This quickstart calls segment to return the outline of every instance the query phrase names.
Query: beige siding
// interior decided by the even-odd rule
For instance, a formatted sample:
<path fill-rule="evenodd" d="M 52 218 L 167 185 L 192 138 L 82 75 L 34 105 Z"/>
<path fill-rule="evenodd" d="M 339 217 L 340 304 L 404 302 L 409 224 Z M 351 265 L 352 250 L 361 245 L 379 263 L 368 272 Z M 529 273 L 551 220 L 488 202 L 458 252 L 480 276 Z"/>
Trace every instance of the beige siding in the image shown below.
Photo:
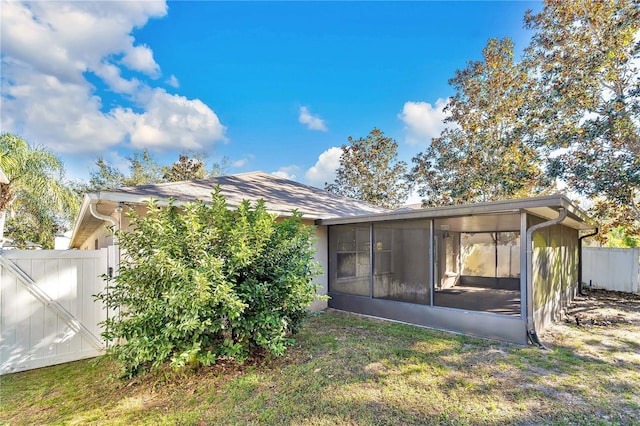
<path fill-rule="evenodd" d="M 322 274 L 315 279 L 314 284 L 319 284 L 318 294 L 325 296 L 328 292 L 328 239 L 327 235 L 328 231 L 328 226 L 317 226 L 315 230 L 316 239 L 316 247 L 315 260 L 319 262 L 322 269 Z M 327 308 L 327 301 L 322 301 L 316 300 L 311 306 L 311 310 L 321 310 Z"/>
<path fill-rule="evenodd" d="M 316 244 L 316 252 L 314 256 L 315 260 L 319 262 L 322 269 L 322 274 L 315 279 L 313 284 L 319 285 L 318 295 L 326 295 L 328 290 L 328 276 L 326 272 L 328 265 L 327 230 L 327 226 L 319 226 L 315 228 Z M 95 246 L 95 241 L 98 240 L 98 249 L 105 248 L 113 244 L 113 236 L 106 226 L 100 227 L 88 238 L 81 245 L 81 250 L 93 250 Z M 323 300 L 315 300 L 311 306 L 311 310 L 321 310 L 327 308 L 327 302 Z M 131 228 L 129 219 L 123 211 L 120 218 L 121 228 L 126 230 Z M 145 206 L 137 206 L 136 210 L 139 214 L 143 214 L 147 211 Z M 304 220 L 303 223 L 308 226 L 314 226 L 314 221 L 310 220 Z M 118 218 L 117 213 L 112 216 Z"/>
<path fill-rule="evenodd" d="M 555 225 L 533 232 L 533 284 L 534 318 L 537 326 L 540 330 L 551 321 L 559 319 L 561 312 L 572 300 L 577 288 L 578 262 L 578 231 L 562 225 Z M 530 218 L 529 226 L 543 221 L 537 218 Z"/>

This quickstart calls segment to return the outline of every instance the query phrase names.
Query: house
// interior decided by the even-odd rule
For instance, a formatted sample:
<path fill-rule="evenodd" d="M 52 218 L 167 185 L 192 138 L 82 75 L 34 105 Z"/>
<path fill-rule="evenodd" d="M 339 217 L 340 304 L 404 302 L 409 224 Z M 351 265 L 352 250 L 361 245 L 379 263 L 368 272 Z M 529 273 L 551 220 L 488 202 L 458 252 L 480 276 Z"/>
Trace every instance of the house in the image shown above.
<path fill-rule="evenodd" d="M 328 307 L 399 321 L 478 336 L 524 344 L 551 321 L 556 319 L 578 291 L 581 241 L 597 224 L 562 194 L 514 200 L 424 209 L 387 210 L 262 172 L 254 172 L 209 179 L 114 189 L 86 195 L 71 240 L 71 248 L 96 249 L 114 244 L 112 234 L 105 228 L 104 223 L 126 230 L 129 224 L 121 209 L 130 207 L 144 213 L 143 201 L 152 197 L 165 206 L 171 198 L 179 205 L 196 199 L 209 200 L 213 188 L 218 184 L 231 209 L 244 199 L 265 201 L 268 210 L 282 217 L 289 215 L 295 209 L 302 213 L 305 223 L 316 225 L 317 247 L 316 257 L 325 272 L 318 279 L 322 293 L 330 296 Z M 327 301 L 311 307 L 318 309 L 327 306 Z"/>
<path fill-rule="evenodd" d="M 70 248 L 87 250 L 105 248 L 113 245 L 113 233 L 106 228 L 104 224 L 112 226 L 116 229 L 129 229 L 129 218 L 124 214 L 126 209 L 134 209 L 141 214 L 146 212 L 145 200 L 156 199 L 159 206 L 167 205 L 171 198 L 177 206 L 197 200 L 210 201 L 213 190 L 218 185 L 229 207 L 234 209 L 244 200 L 256 201 L 262 198 L 268 211 L 280 217 L 289 217 L 294 209 L 300 213 L 305 224 L 314 225 L 318 220 L 339 217 L 347 217 L 381 213 L 388 210 L 356 200 L 341 197 L 320 189 L 262 172 L 247 173 L 181 182 L 164 183 L 106 190 L 85 195 L 73 232 L 70 243 Z M 316 259 L 327 271 L 327 226 L 319 225 L 315 230 L 317 241 Z M 326 273 L 316 278 L 315 284 L 320 284 L 323 294 L 327 293 L 328 277 Z M 315 302 L 312 309 L 322 309 L 326 307 L 326 302 Z"/>

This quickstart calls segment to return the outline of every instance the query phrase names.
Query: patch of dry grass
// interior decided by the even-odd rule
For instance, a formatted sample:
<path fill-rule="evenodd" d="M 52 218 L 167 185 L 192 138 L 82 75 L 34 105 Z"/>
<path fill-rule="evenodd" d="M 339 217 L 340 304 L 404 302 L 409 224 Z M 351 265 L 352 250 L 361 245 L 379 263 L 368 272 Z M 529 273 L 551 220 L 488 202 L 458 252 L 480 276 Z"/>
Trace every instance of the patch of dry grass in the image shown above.
<path fill-rule="evenodd" d="M 228 363 L 195 372 L 165 371 L 130 382 L 109 378 L 118 371 L 109 360 L 85 361 L 5 376 L 0 379 L 0 421 L 12 424 L 56 423 L 75 424 L 263 424 L 316 425 L 475 424 L 638 424 L 640 410 L 640 300 L 602 293 L 579 299 L 567 317 L 568 322 L 553 325 L 541 336 L 549 351 L 483 340 L 332 311 L 312 317 L 298 337 L 298 345 L 279 359 L 257 358 L 243 365 Z M 582 325 L 576 325 L 575 315 L 583 315 Z M 617 321 L 601 320 L 606 317 L 621 319 Z"/>

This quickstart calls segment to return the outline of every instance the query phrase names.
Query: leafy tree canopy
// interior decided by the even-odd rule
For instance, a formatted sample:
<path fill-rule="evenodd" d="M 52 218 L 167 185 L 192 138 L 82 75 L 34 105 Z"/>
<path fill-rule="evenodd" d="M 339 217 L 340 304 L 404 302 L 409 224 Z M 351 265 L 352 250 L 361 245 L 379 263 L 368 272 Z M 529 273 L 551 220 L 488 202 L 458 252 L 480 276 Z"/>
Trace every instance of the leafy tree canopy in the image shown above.
<path fill-rule="evenodd" d="M 446 120 L 449 125 L 438 138 L 434 138 L 426 150 L 415 157 L 411 176 L 426 205 L 440 205 L 487 201 L 535 195 L 548 191 L 551 183 L 540 166 L 540 159 L 537 150 L 527 144 L 526 131 L 528 124 L 524 108 L 528 92 L 528 75 L 526 70 L 513 60 L 513 43 L 509 38 L 501 39 L 491 39 L 483 51 L 483 61 L 470 61 L 466 69 L 456 71 L 456 75 L 449 82 L 456 90 L 455 96 L 449 100 L 446 110 L 449 114 Z"/>
<path fill-rule="evenodd" d="M 166 167 L 163 174 L 163 179 L 170 182 L 184 181 L 186 180 L 201 179 L 207 176 L 206 166 L 203 160 L 199 157 L 191 158 L 184 154 L 181 154 L 178 161 L 169 167 Z"/>
<path fill-rule="evenodd" d="M 56 232 L 62 227 L 68 226 L 77 213 L 79 202 L 78 197 L 64 182 L 64 166 L 58 157 L 43 147 L 34 147 L 18 136 L 9 133 L 0 134 L 0 167 L 9 182 L 0 183 L 0 242 L 3 238 L 6 221 L 8 225 L 7 237 L 14 239 L 19 244 L 34 243 L 46 248 L 53 248 L 53 240 Z"/>
<path fill-rule="evenodd" d="M 325 189 L 332 193 L 356 199 L 387 208 L 395 208 L 401 206 L 408 197 L 409 186 L 405 178 L 407 167 L 405 162 L 397 160 L 397 142 L 391 138 L 385 137 L 384 133 L 375 127 L 366 138 L 353 139 L 350 135 L 348 139 L 349 145 L 343 144 L 339 167 L 336 173 L 336 177 L 333 183 L 325 185 Z"/>
<path fill-rule="evenodd" d="M 605 247 L 622 248 L 629 248 L 636 247 L 640 246 L 640 236 L 631 236 L 627 234 L 627 230 L 622 226 L 618 226 L 610 229 L 606 236 L 606 240 Z"/>
<path fill-rule="evenodd" d="M 126 186 L 133 186 L 198 179 L 217 176 L 223 174 L 228 166 L 228 158 L 224 158 L 219 162 L 213 164 L 211 170 L 207 172 L 205 161 L 208 156 L 204 153 L 196 152 L 180 154 L 178 160 L 170 165 L 161 165 L 146 149 L 140 152 L 135 152 L 132 156 L 126 157 L 129 163 L 129 173 L 126 174 L 99 156 L 96 162 L 96 168 L 91 173 L 89 184 L 76 184 L 77 191 L 81 193 Z"/>
<path fill-rule="evenodd" d="M 126 157 L 129 163 L 129 174 L 127 175 L 109 163 L 105 161 L 103 157 L 98 157 L 96 162 L 97 170 L 92 170 L 89 185 L 85 188 L 81 188 L 85 191 L 91 191 L 114 188 L 124 186 L 132 186 L 159 183 L 164 181 L 161 167 L 149 152 L 146 149 L 141 152 L 135 152 L 132 156 Z"/>
<path fill-rule="evenodd" d="M 540 14 L 528 12 L 525 18 L 526 27 L 535 31 L 531 44 L 527 50 L 525 64 L 535 79 L 530 116 L 537 121 L 537 127 L 530 134 L 537 147 L 542 147 L 551 158 L 547 165 L 551 176 L 563 178 L 572 189 L 595 200 L 594 214 L 612 228 L 623 224 L 631 234 L 640 232 L 640 8 L 635 0 L 580 0 L 570 1 L 548 0 Z"/>

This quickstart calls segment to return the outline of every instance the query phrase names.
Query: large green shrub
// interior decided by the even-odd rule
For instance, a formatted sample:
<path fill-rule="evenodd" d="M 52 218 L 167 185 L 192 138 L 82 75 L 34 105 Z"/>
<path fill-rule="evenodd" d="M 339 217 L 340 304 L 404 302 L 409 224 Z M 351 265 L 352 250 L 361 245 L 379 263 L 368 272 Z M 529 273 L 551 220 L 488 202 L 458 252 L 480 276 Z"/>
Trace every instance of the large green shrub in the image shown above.
<path fill-rule="evenodd" d="M 229 210 L 223 197 L 215 190 L 211 204 L 196 202 L 178 208 L 172 204 L 165 208 L 158 208 L 154 202 L 149 202 L 147 216 L 141 216 L 132 211 L 128 213 L 133 230 L 117 232 L 122 254 L 120 269 L 108 290 L 98 295 L 110 310 L 119 310 L 119 314 L 106 320 L 104 338 L 115 343 L 108 351 L 123 364 L 125 375 L 130 377 L 169 361 L 172 366 L 210 365 L 222 356 L 243 360 L 256 348 L 263 348 L 275 355 L 281 355 L 292 341 L 289 336 L 297 331 L 315 294 L 316 287 L 310 283 L 320 270 L 313 258 L 313 229 L 302 224 L 299 213 L 280 221 L 267 212 L 263 201 L 252 205 L 246 200 L 234 211 Z"/>

